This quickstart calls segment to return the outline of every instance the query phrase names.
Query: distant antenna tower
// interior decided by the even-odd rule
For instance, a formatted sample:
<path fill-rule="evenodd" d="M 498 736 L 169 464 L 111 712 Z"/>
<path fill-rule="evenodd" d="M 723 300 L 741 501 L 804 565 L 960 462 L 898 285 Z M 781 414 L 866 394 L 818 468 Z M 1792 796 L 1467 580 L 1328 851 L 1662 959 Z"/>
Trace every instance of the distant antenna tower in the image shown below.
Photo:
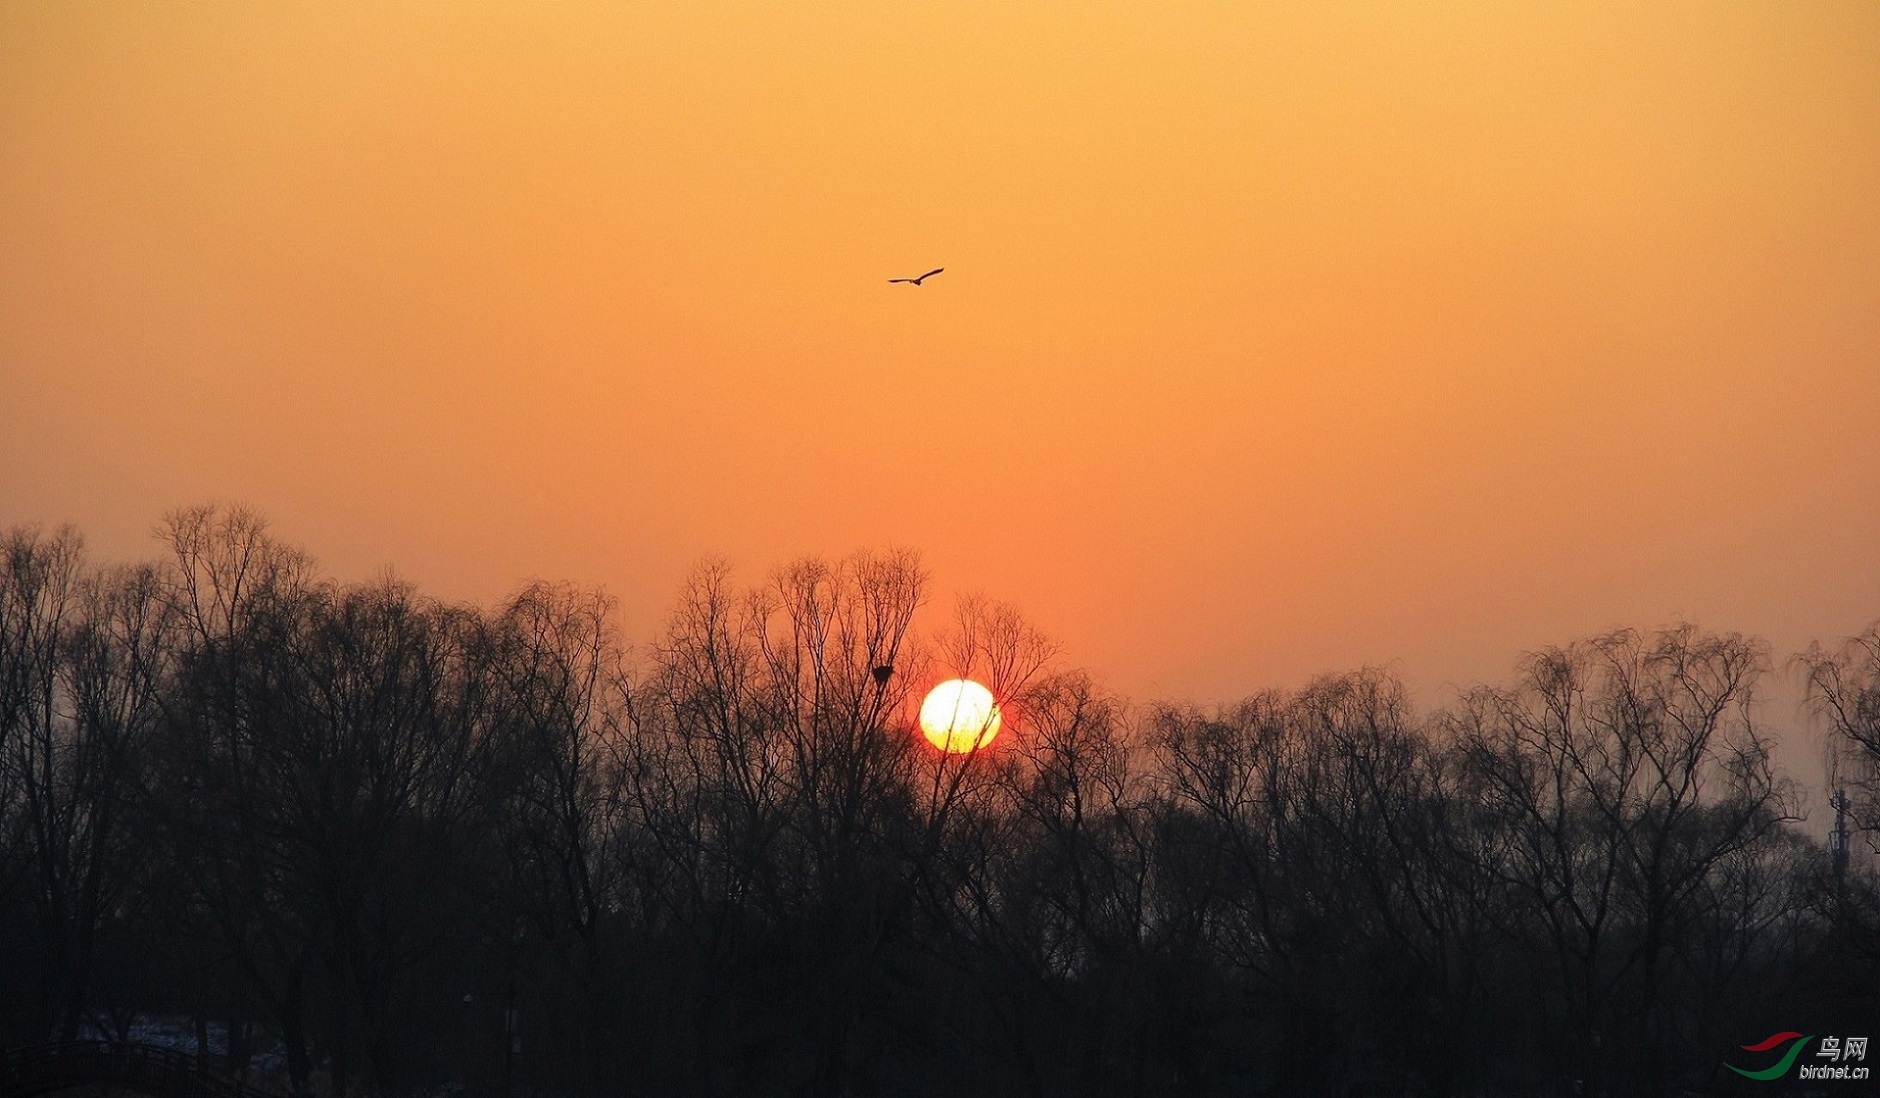
<path fill-rule="evenodd" d="M 1847 820 L 1847 814 L 1850 804 L 1843 787 L 1829 799 L 1836 812 L 1834 827 L 1830 837 L 1830 846 L 1834 879 L 1838 882 L 1844 880 L 1849 858 L 1849 844 L 1850 838 Z"/>

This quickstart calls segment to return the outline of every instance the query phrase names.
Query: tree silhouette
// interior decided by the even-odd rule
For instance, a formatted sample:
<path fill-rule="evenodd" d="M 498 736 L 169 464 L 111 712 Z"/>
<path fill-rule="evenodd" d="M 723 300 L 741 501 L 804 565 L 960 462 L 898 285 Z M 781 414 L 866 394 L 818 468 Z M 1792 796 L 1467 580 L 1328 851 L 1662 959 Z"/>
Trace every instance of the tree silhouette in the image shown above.
<path fill-rule="evenodd" d="M 396 580 L 338 584 L 239 507 L 174 511 L 159 529 L 167 560 L 117 568 L 89 564 L 75 531 L 0 535 L 0 1033 L 11 1044 L 91 1033 L 125 1038 L 167 1024 L 253 1081 L 301 1095 L 472 1093 L 745 1095 L 1642 1094 L 1718 1092 L 1727 1050 L 1781 1029 L 1859 1035 L 1880 1003 L 1880 890 L 1862 865 L 1843 872 L 1803 822 L 1755 701 L 1769 661 L 1760 641 L 1690 628 L 1616 633 L 1534 652 L 1512 680 L 1420 714 L 1390 674 L 1362 669 L 1215 708 L 1131 703 L 1106 691 L 1012 607 L 969 597 L 941 629 L 922 631 L 927 576 L 911 552 L 794 562 L 747 588 L 718 562 L 695 570 L 653 642 L 631 649 L 603 592 L 536 582 L 489 610 L 443 604 Z M 1880 638 L 1873 632 L 1798 657 L 1850 779 L 1879 760 Z M 934 751 L 913 727 L 922 689 L 960 675 L 987 683 L 1004 711 L 1000 736 L 972 753 Z"/>

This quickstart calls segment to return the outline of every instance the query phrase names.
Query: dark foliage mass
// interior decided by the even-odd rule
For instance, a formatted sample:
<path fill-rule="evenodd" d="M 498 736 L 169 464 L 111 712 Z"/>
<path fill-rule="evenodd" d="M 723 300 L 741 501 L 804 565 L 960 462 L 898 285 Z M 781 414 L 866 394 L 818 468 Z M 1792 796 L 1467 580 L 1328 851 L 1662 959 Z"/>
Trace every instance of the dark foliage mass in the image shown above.
<path fill-rule="evenodd" d="M 436 602 L 404 584 L 336 585 L 241 510 L 196 508 L 167 519 L 161 564 L 90 566 L 75 534 L 15 530 L 0 540 L 0 1037 L 7 1045 L 129 1029 L 141 1017 L 189 1018 L 231 1067 L 295 1092 L 736 1095 L 1650 1094 L 1736 1092 L 1724 1059 L 1773 1031 L 1862 1034 L 1880 1012 L 1880 906 L 1871 877 L 1798 829 L 1796 788 L 1775 770 L 1752 700 L 1771 663 L 1759 641 L 1689 629 L 1609 635 L 1532 654 L 1510 685 L 1471 690 L 1447 710 L 1419 715 L 1389 675 L 1361 670 L 1216 710 L 1130 706 L 1055 662 L 1052 647 L 1009 609 L 972 603 L 934 640 L 911 632 L 924 577 L 906 554 L 795 564 L 750 591 L 708 566 L 686 584 L 663 635 L 629 658 L 600 594 L 538 583 L 490 613 Z M 1880 632 L 1796 657 L 1853 780 L 1880 757 Z M 941 758 L 909 730 L 914 691 L 946 673 L 979 677 L 1005 699 L 1009 729 L 984 753 Z M 1872 795 L 1856 798 L 1856 821 L 1878 825 Z"/>

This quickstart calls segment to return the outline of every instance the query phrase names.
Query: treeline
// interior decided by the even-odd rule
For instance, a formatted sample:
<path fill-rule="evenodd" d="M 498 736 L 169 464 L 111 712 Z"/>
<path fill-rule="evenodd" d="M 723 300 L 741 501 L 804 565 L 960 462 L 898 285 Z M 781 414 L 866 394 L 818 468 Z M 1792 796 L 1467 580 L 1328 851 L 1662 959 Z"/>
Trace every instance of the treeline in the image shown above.
<path fill-rule="evenodd" d="M 693 575 L 660 638 L 630 655 L 599 593 L 538 583 L 493 612 L 443 604 L 402 583 L 335 584 L 243 510 L 199 508 L 168 517 L 161 563 L 94 567 L 72 531 L 13 530 L 0 541 L 0 1039 L 9 1045 L 129 1029 L 152 1014 L 187 1018 L 236 1072 L 281 1060 L 270 1082 L 297 1093 L 400 1095 L 454 1088 L 540 1095 L 768 1095 L 1643 1094 L 1732 1092 L 1738 1047 L 1782 1030 L 1864 1036 L 1880 1013 L 1880 902 L 1869 874 L 1838 872 L 1818 817 L 1798 830 L 1799 791 L 1776 770 L 1752 700 L 1773 662 L 1759 641 L 1686 629 L 1606 636 L 1532 654 L 1510 686 L 1476 688 L 1446 710 L 1419 715 L 1389 675 L 1361 670 L 1219 710 L 1130 706 L 1054 660 L 1052 647 L 1010 609 L 970 602 L 944 633 L 914 632 L 925 577 L 907 554 L 794 564 L 752 590 L 713 567 Z M 1880 761 L 1880 632 L 1797 658 L 1850 766 Z M 979 755 L 940 757 L 909 726 L 921 689 L 955 673 L 986 681 L 1005 704 L 1006 731 Z"/>

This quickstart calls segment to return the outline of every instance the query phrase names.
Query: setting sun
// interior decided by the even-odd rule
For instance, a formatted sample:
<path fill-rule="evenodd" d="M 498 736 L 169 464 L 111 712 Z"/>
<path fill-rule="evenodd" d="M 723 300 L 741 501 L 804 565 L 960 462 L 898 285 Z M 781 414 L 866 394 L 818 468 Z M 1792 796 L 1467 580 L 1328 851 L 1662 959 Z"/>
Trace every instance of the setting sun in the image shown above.
<path fill-rule="evenodd" d="M 939 684 L 929 693 L 921 706 L 919 724 L 927 740 L 941 751 L 949 753 L 966 753 L 985 747 L 997 736 L 1001 722 L 1001 712 L 990 691 L 979 683 L 964 679 L 954 679 Z"/>

